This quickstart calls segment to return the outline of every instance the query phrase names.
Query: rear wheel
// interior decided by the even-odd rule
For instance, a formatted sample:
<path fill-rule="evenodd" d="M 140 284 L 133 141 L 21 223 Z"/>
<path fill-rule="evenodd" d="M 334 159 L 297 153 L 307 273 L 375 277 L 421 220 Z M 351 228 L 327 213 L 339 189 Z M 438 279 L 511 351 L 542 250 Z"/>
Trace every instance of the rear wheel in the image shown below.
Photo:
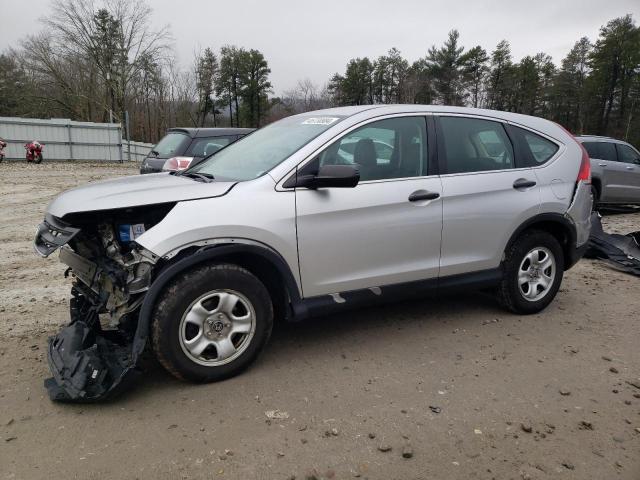
<path fill-rule="evenodd" d="M 554 236 L 546 232 L 537 230 L 532 230 L 525 233 L 515 241 L 506 253 L 505 260 L 503 264 L 504 272 L 499 289 L 499 299 L 502 305 L 513 312 L 521 314 L 529 314 L 536 313 L 544 309 L 554 298 L 561 284 L 564 268 L 564 258 L 560 244 Z"/>
<path fill-rule="evenodd" d="M 254 275 L 239 266 L 223 264 L 203 266 L 178 276 L 165 290 L 155 310 L 153 318 L 153 348 L 160 363 L 177 378 L 200 382 L 216 381 L 235 375 L 247 367 L 257 357 L 269 338 L 273 323 L 273 308 L 267 289 Z"/>
<path fill-rule="evenodd" d="M 599 193 L 597 187 L 593 185 L 591 185 L 592 203 L 592 211 L 596 211 L 597 209 L 597 205 L 599 198 Z"/>

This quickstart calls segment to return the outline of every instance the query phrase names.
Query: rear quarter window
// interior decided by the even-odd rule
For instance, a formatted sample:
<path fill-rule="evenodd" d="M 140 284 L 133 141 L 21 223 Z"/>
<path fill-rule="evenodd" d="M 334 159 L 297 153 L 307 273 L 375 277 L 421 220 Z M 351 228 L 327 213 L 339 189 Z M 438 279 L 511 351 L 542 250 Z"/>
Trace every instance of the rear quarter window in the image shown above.
<path fill-rule="evenodd" d="M 555 143 L 539 135 L 528 130 L 510 125 L 509 132 L 513 139 L 517 147 L 516 163 L 518 167 L 533 167 L 542 165 L 549 161 L 559 150 L 559 146 Z"/>

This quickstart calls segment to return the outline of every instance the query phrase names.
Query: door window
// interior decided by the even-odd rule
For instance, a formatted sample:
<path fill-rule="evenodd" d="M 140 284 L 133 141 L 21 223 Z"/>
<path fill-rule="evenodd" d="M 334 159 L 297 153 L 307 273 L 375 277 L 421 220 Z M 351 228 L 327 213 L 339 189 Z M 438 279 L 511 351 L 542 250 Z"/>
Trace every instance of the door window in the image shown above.
<path fill-rule="evenodd" d="M 583 145 L 587 151 L 590 158 L 602 160 L 613 161 L 618 161 L 616 151 L 615 144 L 608 142 L 584 142 Z"/>
<path fill-rule="evenodd" d="M 640 156 L 635 150 L 630 147 L 626 145 L 621 144 L 617 144 L 618 153 L 620 161 L 626 163 L 636 164 L 640 163 Z"/>
<path fill-rule="evenodd" d="M 442 140 L 443 153 L 446 159 L 446 173 L 463 173 L 498 170 L 514 168 L 514 154 L 512 145 L 501 123 L 482 119 L 458 117 L 440 117 L 440 129 Z"/>
<path fill-rule="evenodd" d="M 304 169 L 305 173 L 313 173 L 322 165 L 351 164 L 358 164 L 360 172 L 360 181 L 376 180 L 422 176 L 427 174 L 427 157 L 426 122 L 424 117 L 400 117 L 372 122 L 349 133 L 332 144 L 322 152 L 316 161 L 312 162 Z"/>

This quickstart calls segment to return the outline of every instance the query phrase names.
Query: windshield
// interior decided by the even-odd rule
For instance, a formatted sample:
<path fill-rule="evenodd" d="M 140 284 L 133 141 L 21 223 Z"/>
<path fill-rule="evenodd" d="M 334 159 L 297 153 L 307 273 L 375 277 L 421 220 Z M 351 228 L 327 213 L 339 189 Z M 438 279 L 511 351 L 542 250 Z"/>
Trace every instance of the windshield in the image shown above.
<path fill-rule="evenodd" d="M 193 141 L 189 147 L 185 155 L 187 156 L 200 157 L 205 157 L 211 155 L 231 143 L 235 140 L 235 136 L 222 136 L 220 137 L 202 138 L 198 138 Z"/>
<path fill-rule="evenodd" d="M 190 171 L 212 175 L 217 179 L 241 181 L 254 179 L 261 176 L 275 167 L 313 139 L 344 118 L 336 116 L 308 115 L 310 114 L 289 117 L 273 123 L 253 133 L 225 148 L 216 154 L 193 167 Z"/>
<path fill-rule="evenodd" d="M 154 147 L 152 151 L 157 153 L 157 158 L 167 158 L 182 154 L 186 146 L 190 141 L 190 137 L 185 134 L 172 132 L 164 136 Z"/>

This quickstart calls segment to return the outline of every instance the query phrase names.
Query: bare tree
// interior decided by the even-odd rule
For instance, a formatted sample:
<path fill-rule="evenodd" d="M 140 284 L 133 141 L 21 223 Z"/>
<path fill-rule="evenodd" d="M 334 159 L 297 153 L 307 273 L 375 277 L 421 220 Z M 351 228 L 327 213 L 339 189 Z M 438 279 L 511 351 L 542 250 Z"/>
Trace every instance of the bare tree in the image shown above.
<path fill-rule="evenodd" d="M 170 38 L 168 26 L 154 31 L 150 25 L 151 8 L 142 0 L 106 0 L 98 5 L 94 0 L 54 0 L 52 14 L 42 19 L 50 34 L 50 47 L 55 56 L 68 58 L 79 57 L 84 59 L 97 69 L 100 80 L 106 91 L 105 96 L 111 110 L 117 113 L 121 119 L 127 103 L 127 96 L 131 82 L 138 76 L 145 67 L 145 59 L 152 58 L 157 61 L 168 54 Z"/>

